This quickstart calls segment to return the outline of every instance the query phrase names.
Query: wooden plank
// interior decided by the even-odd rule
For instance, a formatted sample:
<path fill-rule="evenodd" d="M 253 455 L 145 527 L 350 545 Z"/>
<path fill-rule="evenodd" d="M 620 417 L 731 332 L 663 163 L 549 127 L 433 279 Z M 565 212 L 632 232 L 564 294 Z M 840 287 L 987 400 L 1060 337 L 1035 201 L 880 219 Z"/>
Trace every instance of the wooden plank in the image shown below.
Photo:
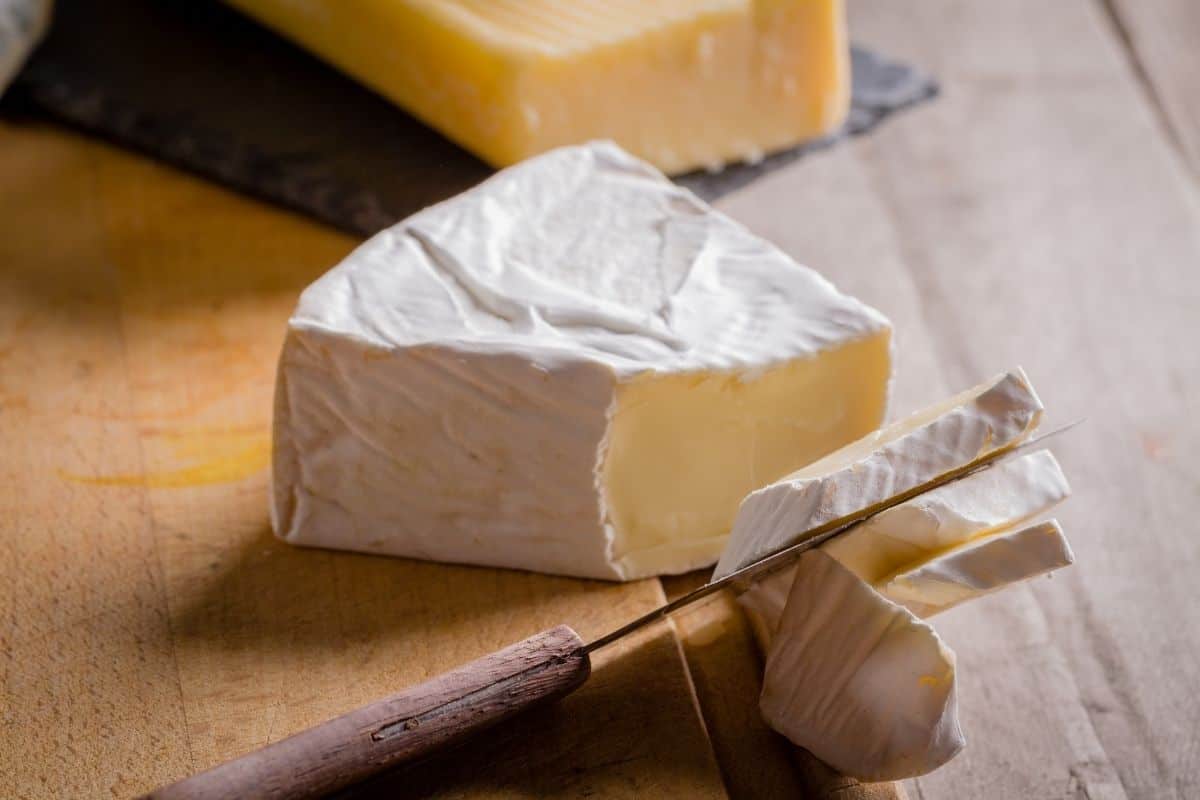
<path fill-rule="evenodd" d="M 4 440 L 0 601 L 20 612 L 2 617 L 4 719 L 0 725 L 0 770 L 23 797 L 129 795 L 219 762 L 564 621 L 591 637 L 656 605 L 664 598 L 657 580 L 621 585 L 291 548 L 274 540 L 267 526 L 265 471 L 274 365 L 287 316 L 300 289 L 354 245 L 349 239 L 142 160 L 53 129 L 0 127 L 0 173 L 23 200 L 16 213 L 0 215 L 0 378 Z M 473 754 L 469 770 L 454 762 L 411 778 L 456 796 L 485 797 L 543 790 L 600 797 L 725 795 L 672 631 L 661 625 L 637 642 L 597 658 L 593 680 L 556 711 L 516 722 Z"/>
<path fill-rule="evenodd" d="M 767 726 L 758 710 L 763 665 L 747 622 L 732 597 L 723 594 L 676 615 L 673 619 L 727 790 L 730 798 L 818 797 L 815 786 L 808 785 L 794 763 L 789 743 Z M 703 584 L 712 570 L 703 571 L 662 579 L 668 598 L 674 599 Z"/>
<path fill-rule="evenodd" d="M 140 470 L 137 430 L 128 413 L 131 404 L 114 271 L 99 244 L 94 153 L 59 137 L 4 131 L 0 141 L 0 166 L 5 196 L 0 221 L 0 517 L 0 773 L 10 796 L 127 796 L 175 771 L 188 770 L 190 762 L 159 564 L 141 487 L 122 487 L 102 494 L 64 480 L 61 474 L 99 469 Z"/>
<path fill-rule="evenodd" d="M 1193 0 L 1099 0 L 1112 17 L 1120 38 L 1128 50 L 1132 66 L 1146 84 L 1145 88 L 1151 100 L 1159 109 L 1168 132 L 1189 164 L 1194 176 L 1200 179 L 1200 47 L 1200 5 Z"/>
<path fill-rule="evenodd" d="M 581 651 L 585 644 L 569 626 L 559 625 L 423 682 L 406 688 L 178 782 L 153 791 L 145 800 L 224 800 L 231 797 L 256 797 L 262 800 L 293 800 L 298 797 L 326 797 L 338 791 L 356 792 L 365 783 L 402 767 L 420 764 L 501 727 L 512 718 L 562 698 L 581 686 L 591 674 L 590 658 Z"/>
<path fill-rule="evenodd" d="M 898 412 L 1019 362 L 1029 370 L 1058 422 L 1087 413 L 1087 427 L 1054 445 L 1076 487 L 1077 498 L 1060 513 L 1080 562 L 1054 579 L 970 604 L 941 617 L 936 624 L 959 654 L 962 718 L 970 743 L 962 757 L 912 786 L 917 797 L 1193 797 L 1200 791 L 1200 758 L 1195 721 L 1200 713 L 1200 606 L 1193 598 L 1200 551 L 1194 534 L 1200 476 L 1190 455 L 1200 443 L 1192 416 L 1200 389 L 1200 354 L 1193 345 L 1200 294 L 1200 217 L 1195 190 L 1172 151 L 1098 7 L 1086 1 L 978 3 L 950 0 L 913 4 L 861 0 L 851 5 L 853 30 L 860 39 L 925 64 L 944 82 L 940 101 L 899 119 L 870 138 L 797 165 L 722 204 L 733 214 L 891 316 L 899 330 Z"/>

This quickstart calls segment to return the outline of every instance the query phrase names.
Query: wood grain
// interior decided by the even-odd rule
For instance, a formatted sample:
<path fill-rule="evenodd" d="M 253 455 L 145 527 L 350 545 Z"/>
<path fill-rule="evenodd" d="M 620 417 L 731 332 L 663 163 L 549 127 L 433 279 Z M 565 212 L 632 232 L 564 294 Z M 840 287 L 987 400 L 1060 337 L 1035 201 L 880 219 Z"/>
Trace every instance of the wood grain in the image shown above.
<path fill-rule="evenodd" d="M 286 548 L 270 536 L 265 524 L 265 476 L 255 460 L 269 420 L 270 379 L 284 321 L 299 289 L 347 251 L 354 242 L 150 164 L 53 130 L 2 127 L 0 139 L 0 541 L 0 651 L 0 773 L 13 797 L 129 796 L 235 756 L 564 620 L 587 638 L 661 600 L 657 582 L 620 586 Z M 1200 201 L 1110 23 L 1095 0 L 993 2 L 856 0 L 849 5 L 856 36 L 928 67 L 944 81 L 944 96 L 870 136 L 798 163 L 721 202 L 720 207 L 891 316 L 899 332 L 895 411 L 905 412 L 1017 362 L 1028 370 L 1058 422 L 1087 413 L 1088 425 L 1055 447 L 1077 491 L 1061 515 L 1079 562 L 1060 576 L 951 610 L 936 624 L 958 653 L 968 750 L 945 768 L 908 786 L 912 797 L 1186 797 L 1199 796 L 1200 616 L 1192 577 L 1200 567 L 1197 403 L 1200 393 L 1196 308 L 1200 308 Z M 728 738 L 711 749 L 668 626 L 596 660 L 594 676 L 580 692 L 403 781 L 410 796 L 719 796 L 736 793 L 756 754 Z M 693 665 L 737 662 L 736 647 L 717 652 L 684 635 Z M 720 682 L 693 671 L 700 700 Z M 760 786 L 792 786 L 777 764 Z"/>
<path fill-rule="evenodd" d="M 965 605 L 938 618 L 936 626 L 959 655 L 960 706 L 969 745 L 961 757 L 911 786 L 915 797 L 1193 797 L 1200 791 L 1197 737 L 1200 623 L 1192 576 L 1200 564 L 1194 521 L 1200 504 L 1200 478 L 1192 455 L 1200 443 L 1192 416 L 1200 386 L 1196 309 L 1200 307 L 1200 219 L 1195 189 L 1164 136 L 1101 10 L 1092 2 L 972 4 L 950 0 L 902 5 L 877 0 L 850 3 L 852 28 L 861 39 L 926 65 L 943 81 L 943 97 L 865 140 L 798 165 L 722 203 L 723 208 L 889 315 L 897 325 L 899 357 L 895 409 L 900 414 L 1015 363 L 1026 367 L 1056 422 L 1087 414 L 1086 426 L 1054 446 L 1077 493 L 1059 515 L 1075 547 L 1078 564 L 1053 578 Z"/>
<path fill-rule="evenodd" d="M 813 797 L 812 787 L 806 785 L 792 760 L 790 744 L 766 725 L 758 711 L 757 699 L 761 689 L 763 667 L 744 617 L 728 593 L 721 593 L 674 616 L 672 621 L 676 629 L 728 793 L 731 798 L 796 797 Z M 711 569 L 662 579 L 668 598 L 674 599 L 702 585 L 711 574 Z"/>
<path fill-rule="evenodd" d="M 386 771 L 436 755 L 531 708 L 559 698 L 580 687 L 590 674 L 590 660 L 581 650 L 584 642 L 567 626 L 557 626 L 419 684 L 144 796 L 149 800 L 219 800 L 232 797 L 284 798 L 316 798 L 372 778 Z"/>
<path fill-rule="evenodd" d="M 722 593 L 673 617 L 720 768 L 731 798 L 803 797 L 809 800 L 906 800 L 900 783 L 865 784 L 840 775 L 801 748 L 796 747 L 766 724 L 758 709 L 764 665 L 747 620 L 730 593 Z M 672 600 L 705 583 L 712 570 L 662 579 L 668 597 Z"/>
<path fill-rule="evenodd" d="M 428 765 L 396 772 L 347 794 L 356 798 L 590 797 L 594 796 L 717 798 L 727 796 L 720 782 L 712 783 L 711 754 L 705 751 L 706 740 L 688 725 L 671 729 L 655 720 L 670 714 L 681 720 L 696 712 L 692 698 L 664 694 L 655 670 L 679 656 L 678 644 L 665 623 L 593 655 L 593 675 L 583 688 L 561 701 L 523 715 Z M 676 739 L 669 747 L 650 745 L 652 739 Z"/>
<path fill-rule="evenodd" d="M 0 766 L 6 797 L 131 797 L 260 747 L 559 623 L 570 622 L 585 638 L 598 635 L 662 602 L 658 581 L 621 585 L 291 548 L 275 540 L 267 527 L 265 461 L 274 368 L 286 320 L 300 290 L 354 246 L 353 240 L 128 154 L 51 128 L 0 125 L 0 264 L 0 476 Z M 723 787 L 672 631 L 659 625 L 634 647 L 594 659 L 595 677 L 556 712 L 505 726 L 508 749 L 476 749 L 469 771 L 454 762 L 414 779 L 461 797 L 496 797 L 529 785 L 544 794 L 628 797 L 641 793 L 720 797 Z M 595 728 L 575 735 L 570 719 L 593 721 Z M 539 742 L 536 752 L 515 745 L 521 739 Z"/>
<path fill-rule="evenodd" d="M 1143 81 L 1146 97 L 1160 111 L 1167 134 L 1180 149 L 1182 157 L 1189 163 L 1194 178 L 1200 179 L 1200 5 L 1192 0 L 1100 0 L 1112 16 L 1120 40 L 1128 49 L 1128 58 L 1138 78 Z"/>

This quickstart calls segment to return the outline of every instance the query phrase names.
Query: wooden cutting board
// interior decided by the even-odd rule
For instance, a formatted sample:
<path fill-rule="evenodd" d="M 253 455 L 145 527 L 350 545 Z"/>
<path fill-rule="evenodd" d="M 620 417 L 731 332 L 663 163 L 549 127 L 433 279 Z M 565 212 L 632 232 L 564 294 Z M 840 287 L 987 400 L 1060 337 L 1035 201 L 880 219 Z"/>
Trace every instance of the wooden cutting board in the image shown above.
<path fill-rule="evenodd" d="M 354 247 L 357 240 L 92 140 L 43 125 L 0 125 L 0 177 L 22 199 L 0 215 L 0 519 L 0 588 L 3 706 L 0 759 L 7 790 L 24 797 L 128 796 L 214 764 L 565 620 L 586 637 L 597 635 L 664 601 L 657 579 L 624 585 L 292 548 L 275 540 L 268 529 L 266 498 L 274 369 L 287 317 L 301 289 Z M 728 664 L 697 679 L 681 654 L 680 634 L 665 624 L 597 659 L 594 677 L 580 693 L 425 768 L 376 787 L 374 793 L 411 796 L 801 796 L 826 784 L 808 780 L 782 741 L 761 726 L 755 708 L 759 665 L 744 632 L 702 646 Z M 717 695 L 733 736 L 716 745 L 699 707 Z M 682 622 L 682 639 L 693 656 L 691 627 L 701 618 Z M 727 748 L 740 737 L 755 748 Z"/>
<path fill-rule="evenodd" d="M 6 269 L 0 276 L 0 428 L 7 437 L 0 501 L 19 524 L 0 595 L 19 611 L 4 621 L 6 712 L 0 768 L 17 778 L 19 793 L 38 796 L 132 794 L 228 758 L 563 620 L 588 638 L 659 604 L 665 597 L 658 580 L 626 586 L 291 549 L 271 538 L 265 513 L 272 375 L 285 320 L 300 290 L 357 242 L 86 139 L 35 124 L 48 115 L 353 232 L 367 233 L 487 176 L 485 166 L 372 94 L 216 2 L 59 0 L 56 27 L 5 103 L 23 123 L 0 128 L 0 176 L 24 201 L 0 219 Z M 578 695 L 442 762 L 398 777 L 407 794 L 503 795 L 518 791 L 543 794 L 857 797 L 856 790 L 764 727 L 755 708 L 761 664 L 735 608 L 716 605 L 598 658 L 594 680 Z M 864 132 L 890 112 L 933 94 L 929 78 L 859 49 L 851 132 Z M 782 167 L 803 153 L 798 149 L 755 166 L 687 178 L 689 186 L 711 199 Z"/>
<path fill-rule="evenodd" d="M 959 655 L 961 708 L 970 743 L 961 756 L 915 785 L 926 800 L 983 797 L 1196 798 L 1200 607 L 1195 601 L 1197 542 L 1200 367 L 1195 342 L 1200 287 L 1196 152 L 1174 144 L 1199 141 L 1187 102 L 1189 38 L 1200 20 L 1195 2 L 855 0 L 850 5 L 855 36 L 931 66 L 946 83 L 942 99 L 863 138 L 794 164 L 719 202 L 721 208 L 893 318 L 899 333 L 895 410 L 915 409 L 1002 367 L 1021 362 L 1059 419 L 1090 415 L 1086 429 L 1054 446 L 1078 492 L 1061 514 L 1080 560 L 1058 577 L 954 609 L 936 623 Z M 237 476 L 237 438 L 266 430 L 271 364 L 296 290 L 350 248 L 352 240 L 147 162 L 53 129 L 0 125 L 0 587 L 0 767 L 5 793 L 18 797 L 122 797 L 250 746 L 575 613 L 586 632 L 658 600 L 655 582 L 619 587 L 287 549 L 266 534 L 262 469 L 228 482 L 175 487 L 180 469 Z M 495 769 L 469 754 L 447 796 L 634 796 L 803 797 L 801 779 L 755 737 L 717 722 L 712 709 L 736 710 L 755 672 L 700 619 L 678 625 L 693 670 L 683 673 L 674 639 L 653 637 L 623 674 L 614 663 L 590 713 L 604 725 L 590 737 L 555 743 L 552 715 L 535 761 Z M 1125 42 L 1106 8 L 1136 21 Z M 104 484 L 78 477 L 160 475 Z M 700 731 L 689 678 L 708 721 Z"/>

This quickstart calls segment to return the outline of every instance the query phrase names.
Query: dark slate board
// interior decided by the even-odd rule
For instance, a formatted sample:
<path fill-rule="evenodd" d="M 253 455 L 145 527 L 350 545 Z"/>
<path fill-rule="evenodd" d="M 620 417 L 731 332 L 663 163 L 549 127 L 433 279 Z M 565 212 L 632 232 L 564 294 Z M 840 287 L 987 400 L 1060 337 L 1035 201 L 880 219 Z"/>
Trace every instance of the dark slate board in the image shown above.
<path fill-rule="evenodd" d="M 488 166 L 415 119 L 302 50 L 214 0 L 58 0 L 54 26 L 0 105 L 8 117 L 48 116 L 356 234 L 370 234 L 419 209 L 472 186 L 493 172 Z M 891 113 L 936 95 L 936 83 L 920 70 L 853 47 L 853 110 L 842 134 L 768 157 L 757 165 L 734 166 L 714 174 L 695 172 L 677 180 L 710 201 L 817 148 L 872 128 Z"/>

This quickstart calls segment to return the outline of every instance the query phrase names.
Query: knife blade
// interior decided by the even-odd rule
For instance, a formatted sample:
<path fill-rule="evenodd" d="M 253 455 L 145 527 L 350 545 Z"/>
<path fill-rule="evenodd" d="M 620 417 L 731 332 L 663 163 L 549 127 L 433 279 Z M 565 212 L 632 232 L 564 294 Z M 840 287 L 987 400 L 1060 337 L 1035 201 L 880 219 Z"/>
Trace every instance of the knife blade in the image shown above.
<path fill-rule="evenodd" d="M 771 553 L 717 580 L 708 583 L 639 617 L 632 621 L 584 645 L 580 651 L 587 654 L 613 643 L 642 628 L 727 588 L 761 579 L 796 562 L 802 554 L 821 545 L 858 524 L 888 509 L 931 490 L 951 483 L 1037 448 L 1047 440 L 1074 428 L 1083 422 L 1081 418 L 1020 443 L 1001 448 L 959 469 L 951 471 L 905 492 L 900 493 L 879 504 L 867 507 L 853 514 L 797 534 L 795 543 Z"/>
<path fill-rule="evenodd" d="M 591 653 L 724 589 L 757 579 L 792 564 L 803 554 L 878 513 L 932 489 L 963 478 L 1030 449 L 1078 425 L 1079 420 L 1014 446 L 1002 448 L 961 468 L 856 513 L 797 535 L 799 540 L 656 609 L 586 644 L 572 628 L 562 624 L 414 686 L 144 796 L 142 800 L 205 800 L 250 795 L 275 798 L 320 797 L 402 765 L 418 763 L 485 730 L 503 724 L 524 710 L 557 700 L 583 685 L 591 674 Z"/>

